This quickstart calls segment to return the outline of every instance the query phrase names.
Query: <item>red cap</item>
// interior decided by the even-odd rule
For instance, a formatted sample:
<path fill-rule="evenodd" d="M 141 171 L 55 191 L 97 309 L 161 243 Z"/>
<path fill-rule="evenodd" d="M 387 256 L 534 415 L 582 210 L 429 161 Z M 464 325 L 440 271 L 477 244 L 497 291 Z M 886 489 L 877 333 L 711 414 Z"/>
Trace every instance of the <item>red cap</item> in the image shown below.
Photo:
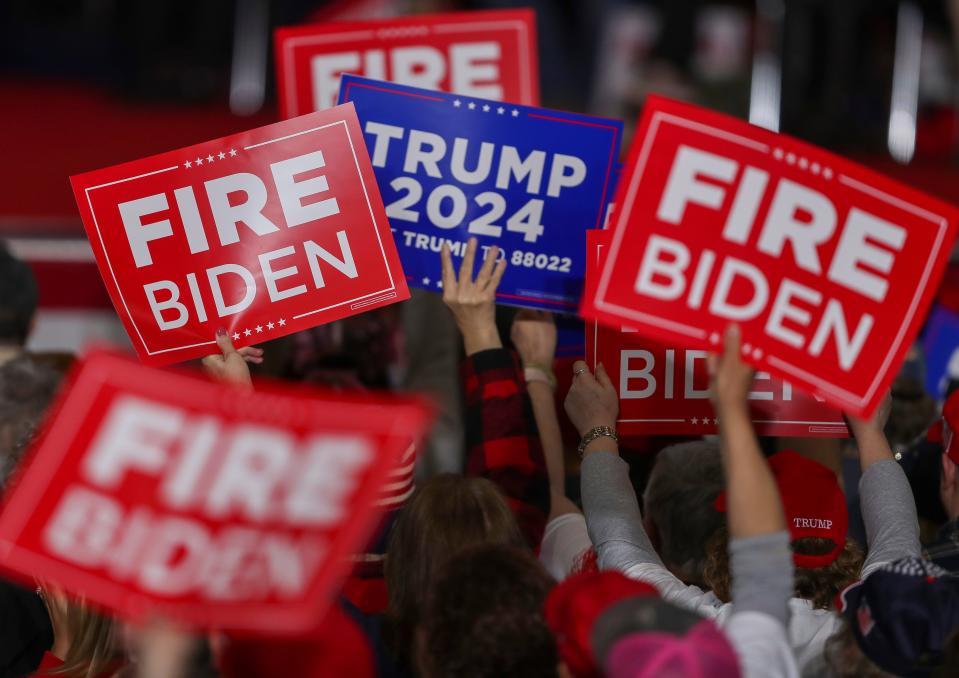
<path fill-rule="evenodd" d="M 942 413 L 942 442 L 944 451 L 953 463 L 959 464 L 959 437 L 955 436 L 955 432 L 959 431 L 959 390 L 956 390 L 947 398 L 943 406 Z"/>
<path fill-rule="evenodd" d="M 561 658 L 576 678 L 589 678 L 602 676 L 602 672 L 595 659 L 591 645 L 590 636 L 595 621 L 609 606 L 625 599 L 637 596 L 658 596 L 657 590 L 649 584 L 630 579 L 615 571 L 587 572 L 569 577 L 551 591 L 545 603 L 545 617 L 556 638 Z"/>
<path fill-rule="evenodd" d="M 834 472 L 827 467 L 793 451 L 781 451 L 768 459 L 777 483 L 792 541 L 804 538 L 823 538 L 831 540 L 835 547 L 828 553 L 821 555 L 807 555 L 794 553 L 794 563 L 798 567 L 811 569 L 825 567 L 834 562 L 845 548 L 848 525 L 848 515 L 845 497 Z M 716 499 L 716 509 L 722 512 L 726 510 L 725 491 Z"/>
<path fill-rule="evenodd" d="M 221 657 L 221 672 L 227 678 L 260 678 L 268 676 L 295 676 L 299 678 L 321 678 L 329 676 L 349 676 L 353 678 L 372 678 L 376 675 L 374 659 L 365 635 L 358 625 L 335 603 L 317 630 L 308 636 L 295 638 L 267 637 L 231 638 Z"/>

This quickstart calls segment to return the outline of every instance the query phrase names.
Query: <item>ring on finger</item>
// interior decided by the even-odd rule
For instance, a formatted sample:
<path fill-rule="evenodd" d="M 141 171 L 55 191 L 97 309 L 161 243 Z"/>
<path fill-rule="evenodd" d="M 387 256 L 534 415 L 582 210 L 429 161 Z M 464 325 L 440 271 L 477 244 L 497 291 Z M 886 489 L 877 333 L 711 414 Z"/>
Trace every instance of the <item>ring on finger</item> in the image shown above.
<path fill-rule="evenodd" d="M 584 367 L 577 370 L 574 370 L 573 377 L 577 377 L 584 373 L 588 371 L 588 368 Z"/>

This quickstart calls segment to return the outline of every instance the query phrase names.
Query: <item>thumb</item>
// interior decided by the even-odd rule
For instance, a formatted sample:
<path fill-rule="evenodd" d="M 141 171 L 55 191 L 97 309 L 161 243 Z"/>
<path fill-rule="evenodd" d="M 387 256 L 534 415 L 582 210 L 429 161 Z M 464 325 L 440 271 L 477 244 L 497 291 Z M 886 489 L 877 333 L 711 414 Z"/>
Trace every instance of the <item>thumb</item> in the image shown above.
<path fill-rule="evenodd" d="M 221 328 L 216 331 L 216 342 L 218 347 L 225 358 L 229 355 L 237 352 L 233 344 L 230 336 L 226 329 Z"/>

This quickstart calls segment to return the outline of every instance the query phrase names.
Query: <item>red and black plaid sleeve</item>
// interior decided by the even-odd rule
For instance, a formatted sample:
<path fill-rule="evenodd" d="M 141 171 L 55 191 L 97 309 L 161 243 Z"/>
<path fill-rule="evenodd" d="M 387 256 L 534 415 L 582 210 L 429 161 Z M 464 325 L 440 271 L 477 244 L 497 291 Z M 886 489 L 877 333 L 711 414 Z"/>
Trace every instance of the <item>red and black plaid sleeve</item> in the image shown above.
<path fill-rule="evenodd" d="M 549 484 L 545 460 L 524 378 L 517 356 L 504 347 L 479 352 L 467 358 L 463 367 L 466 399 L 465 434 L 468 454 L 467 471 L 468 475 L 488 478 L 502 489 L 524 535 L 533 549 L 538 551 L 550 510 Z"/>

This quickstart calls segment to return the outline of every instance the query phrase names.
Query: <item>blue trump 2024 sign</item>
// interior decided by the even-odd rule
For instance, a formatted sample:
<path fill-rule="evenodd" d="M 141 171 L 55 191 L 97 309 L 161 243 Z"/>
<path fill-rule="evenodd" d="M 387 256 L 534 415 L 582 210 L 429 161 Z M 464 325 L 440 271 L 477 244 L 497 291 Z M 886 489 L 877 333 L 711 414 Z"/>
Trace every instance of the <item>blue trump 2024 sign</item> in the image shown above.
<path fill-rule="evenodd" d="M 555 310 L 578 309 L 585 269 L 585 230 L 602 227 L 620 146 L 622 122 L 432 91 L 347 75 L 343 76 L 339 102 L 353 101 L 360 121 L 409 285 L 436 291 L 441 289 L 440 248 L 447 240 L 455 256 L 462 256 L 468 237 L 476 236 L 482 249 L 498 245 L 509 264 L 497 294 L 500 303 Z"/>

